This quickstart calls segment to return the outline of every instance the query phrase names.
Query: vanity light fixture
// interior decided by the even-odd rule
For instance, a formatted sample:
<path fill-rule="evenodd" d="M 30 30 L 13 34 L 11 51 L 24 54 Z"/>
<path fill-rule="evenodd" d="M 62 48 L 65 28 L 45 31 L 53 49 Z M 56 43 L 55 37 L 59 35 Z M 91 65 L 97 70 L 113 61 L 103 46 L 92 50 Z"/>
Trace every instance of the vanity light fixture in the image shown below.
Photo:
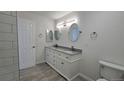
<path fill-rule="evenodd" d="M 78 21 L 78 19 L 76 18 L 71 18 L 73 19 L 69 19 L 60 23 L 58 23 L 56 27 L 59 29 L 65 27 L 66 26 L 70 26 L 74 23 L 77 23 Z"/>
<path fill-rule="evenodd" d="M 49 30 L 47 28 L 46 32 L 49 33 Z"/>
<path fill-rule="evenodd" d="M 76 18 L 72 19 L 70 19 L 66 21 L 66 26 L 70 26 L 74 23 L 78 23 L 78 19 Z"/>
<path fill-rule="evenodd" d="M 58 23 L 56 27 L 59 29 L 64 27 L 63 23 L 64 25 L 64 21 L 60 23 Z"/>

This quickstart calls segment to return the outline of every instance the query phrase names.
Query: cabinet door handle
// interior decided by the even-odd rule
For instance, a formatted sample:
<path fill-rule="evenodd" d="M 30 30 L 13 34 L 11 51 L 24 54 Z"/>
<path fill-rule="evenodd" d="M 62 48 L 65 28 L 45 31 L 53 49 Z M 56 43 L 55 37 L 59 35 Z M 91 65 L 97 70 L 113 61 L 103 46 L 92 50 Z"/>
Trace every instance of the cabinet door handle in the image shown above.
<path fill-rule="evenodd" d="M 35 48 L 35 46 L 32 46 L 32 48 Z"/>
<path fill-rule="evenodd" d="M 64 64 L 62 61 L 61 64 Z"/>

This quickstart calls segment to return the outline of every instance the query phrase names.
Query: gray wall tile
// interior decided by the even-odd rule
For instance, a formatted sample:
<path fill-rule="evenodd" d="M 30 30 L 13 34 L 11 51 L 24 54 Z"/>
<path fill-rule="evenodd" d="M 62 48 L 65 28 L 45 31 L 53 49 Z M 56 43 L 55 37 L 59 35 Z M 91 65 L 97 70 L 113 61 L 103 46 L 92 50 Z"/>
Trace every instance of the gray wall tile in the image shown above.
<path fill-rule="evenodd" d="M 18 60 L 17 39 L 17 35 L 16 22 L 16 12 L 14 11 L 10 12 L 12 11 L 0 11 L 0 82 L 1 80 L 4 81 L 12 80 L 16 81 L 14 80 L 19 80 L 19 75 Z"/>

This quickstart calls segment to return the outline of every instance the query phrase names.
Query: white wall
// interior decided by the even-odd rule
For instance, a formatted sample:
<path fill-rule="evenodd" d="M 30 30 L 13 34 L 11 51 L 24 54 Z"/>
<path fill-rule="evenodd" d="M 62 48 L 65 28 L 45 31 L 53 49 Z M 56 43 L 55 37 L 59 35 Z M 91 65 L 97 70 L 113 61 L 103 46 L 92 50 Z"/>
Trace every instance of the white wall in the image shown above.
<path fill-rule="evenodd" d="M 54 20 L 51 19 L 44 16 L 42 16 L 28 12 L 18 12 L 18 17 L 25 19 L 31 20 L 34 24 L 35 28 L 34 33 L 35 33 L 34 38 L 35 38 L 36 50 L 36 64 L 44 62 L 44 47 L 47 46 L 54 44 L 54 42 L 46 42 L 46 34 L 45 33 L 46 29 L 53 30 L 54 30 Z M 40 38 L 38 37 L 41 32 L 42 34 L 42 38 Z"/>
<path fill-rule="evenodd" d="M 80 20 L 79 23 L 80 28 L 83 32 L 80 37 L 78 41 L 75 43 L 70 42 L 67 37 L 68 31 L 64 31 L 61 33 L 65 34 L 57 43 L 61 45 L 64 45 L 69 46 L 73 45 L 78 48 L 81 48 L 83 51 L 82 60 L 80 66 L 80 72 L 95 80 L 99 77 L 99 66 L 98 61 L 102 59 L 107 59 L 111 60 L 116 63 L 124 65 L 124 42 L 123 44 L 124 36 L 124 12 L 92 12 L 88 11 L 90 12 L 78 12 L 72 13 L 56 21 L 56 23 L 60 21 L 64 20 L 73 16 L 78 16 Z M 97 32 L 98 34 L 98 38 L 95 40 L 91 40 L 89 36 L 89 34 L 92 32 Z M 65 40 L 66 42 L 66 43 L 64 42 Z"/>

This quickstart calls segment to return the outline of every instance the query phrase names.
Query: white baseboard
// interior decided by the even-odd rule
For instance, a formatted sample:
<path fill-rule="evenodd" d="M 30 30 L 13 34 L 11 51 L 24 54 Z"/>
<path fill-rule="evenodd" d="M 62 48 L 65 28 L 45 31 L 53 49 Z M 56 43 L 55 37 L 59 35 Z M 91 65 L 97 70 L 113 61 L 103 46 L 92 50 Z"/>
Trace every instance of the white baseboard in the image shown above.
<path fill-rule="evenodd" d="M 89 81 L 95 81 L 93 79 L 84 74 L 80 73 L 79 74 L 80 76 L 85 79 Z"/>
<path fill-rule="evenodd" d="M 82 73 L 79 73 L 74 76 L 70 79 L 68 78 L 64 75 L 58 70 L 53 66 L 51 64 L 47 63 L 49 65 L 59 73 L 69 81 L 71 81 L 77 77 L 80 76 L 85 79 L 89 81 L 96 81 L 86 75 Z"/>
<path fill-rule="evenodd" d="M 35 65 L 36 64 L 44 63 L 46 61 L 42 60 L 36 60 L 36 61 Z"/>

